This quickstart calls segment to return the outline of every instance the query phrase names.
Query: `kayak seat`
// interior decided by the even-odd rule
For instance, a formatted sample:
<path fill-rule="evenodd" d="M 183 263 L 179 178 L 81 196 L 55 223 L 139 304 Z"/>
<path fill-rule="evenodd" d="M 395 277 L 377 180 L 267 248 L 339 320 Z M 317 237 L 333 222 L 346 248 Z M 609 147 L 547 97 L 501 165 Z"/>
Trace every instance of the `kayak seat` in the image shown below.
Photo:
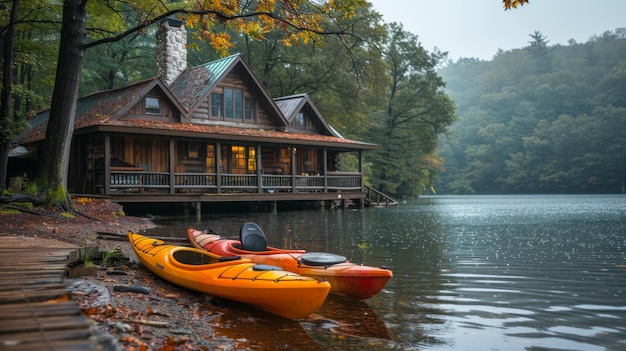
<path fill-rule="evenodd" d="M 266 237 L 260 227 L 255 223 L 251 222 L 247 222 L 242 225 L 240 229 L 240 241 L 244 250 L 253 251 L 265 251 L 267 243 Z"/>
<path fill-rule="evenodd" d="M 316 252 L 309 252 L 304 254 L 300 258 L 302 263 L 312 266 L 328 266 L 340 263 L 343 263 L 347 261 L 347 257 L 339 255 L 330 253 Z"/>
<path fill-rule="evenodd" d="M 284 270 L 280 267 L 275 266 L 271 265 L 257 264 L 253 266 L 253 270 L 256 271 L 281 271 Z"/>

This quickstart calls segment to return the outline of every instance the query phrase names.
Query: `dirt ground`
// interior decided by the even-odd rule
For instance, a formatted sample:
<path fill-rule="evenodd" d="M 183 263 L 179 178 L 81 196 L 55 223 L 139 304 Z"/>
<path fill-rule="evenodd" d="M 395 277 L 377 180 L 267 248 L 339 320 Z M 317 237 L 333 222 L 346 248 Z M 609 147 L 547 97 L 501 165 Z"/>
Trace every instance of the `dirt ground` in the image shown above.
<path fill-rule="evenodd" d="M 74 198 L 74 204 L 79 213 L 84 215 L 74 214 L 72 218 L 67 218 L 58 209 L 41 206 L 37 206 L 31 210 L 38 213 L 18 212 L 13 209 L 20 207 L 15 205 L 10 209 L 0 210 L 0 235 L 20 235 L 24 236 L 54 239 L 74 244 L 78 246 L 86 246 L 96 244 L 105 248 L 115 248 L 116 244 L 120 244 L 97 239 L 97 232 L 127 233 L 128 230 L 141 231 L 156 226 L 151 221 L 143 218 L 129 217 L 124 215 L 122 206 L 104 199 L 82 198 Z"/>
<path fill-rule="evenodd" d="M 231 350 L 248 348 L 239 341 L 215 334 L 214 328 L 224 327 L 220 321 L 224 308 L 217 299 L 174 286 L 157 278 L 139 263 L 126 238 L 105 238 L 98 236 L 99 232 L 124 234 L 130 231 L 141 231 L 156 226 L 147 219 L 124 216 L 120 205 L 101 199 L 77 198 L 74 203 L 78 211 L 84 214 L 65 219 L 58 210 L 41 207 L 32 208 L 37 214 L 0 209 L 0 235 L 36 237 L 57 240 L 70 243 L 80 247 L 98 247 L 101 253 L 121 251 L 121 255 L 112 255 L 105 265 L 94 256 L 97 268 L 95 273 L 67 279 L 67 286 L 85 314 L 94 322 L 94 330 L 106 350 Z M 128 287 L 136 290 L 128 293 Z"/>

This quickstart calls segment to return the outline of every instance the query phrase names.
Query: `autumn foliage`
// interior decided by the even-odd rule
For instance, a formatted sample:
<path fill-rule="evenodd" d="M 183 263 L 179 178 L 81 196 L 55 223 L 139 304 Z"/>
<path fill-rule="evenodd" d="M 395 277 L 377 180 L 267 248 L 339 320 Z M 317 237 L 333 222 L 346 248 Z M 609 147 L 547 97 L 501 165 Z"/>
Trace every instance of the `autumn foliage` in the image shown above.
<path fill-rule="evenodd" d="M 503 0 L 503 3 L 506 11 L 512 8 L 517 8 L 518 6 L 522 6 L 527 3 L 529 3 L 529 0 Z"/>

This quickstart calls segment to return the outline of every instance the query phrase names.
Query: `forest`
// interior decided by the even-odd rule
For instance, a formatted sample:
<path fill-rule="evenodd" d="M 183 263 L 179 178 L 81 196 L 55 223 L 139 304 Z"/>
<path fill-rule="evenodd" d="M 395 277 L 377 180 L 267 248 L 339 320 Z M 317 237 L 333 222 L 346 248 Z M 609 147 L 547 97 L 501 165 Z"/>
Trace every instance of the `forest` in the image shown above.
<path fill-rule="evenodd" d="M 205 9 L 195 2 L 163 2 L 155 0 L 134 3 L 125 1 L 87 2 L 64 0 L 66 11 L 73 5 L 75 13 L 61 19 L 60 6 L 38 6 L 39 0 L 12 1 L 14 13 L 9 14 L 10 7 L 0 7 L 7 15 L 0 18 L 14 18 L 15 30 L 13 86 L 11 113 L 5 111 L 0 130 L 4 141 L 19 134 L 38 109 L 71 100 L 67 94 L 75 84 L 65 78 L 66 89 L 59 85 L 59 67 L 73 69 L 80 65 L 80 72 L 70 74 L 80 78 L 77 95 L 82 96 L 95 92 L 119 87 L 156 75 L 156 22 L 145 24 L 169 13 L 186 19 L 188 38 L 188 66 L 193 67 L 232 53 L 240 52 L 273 97 L 307 93 L 327 120 L 343 137 L 378 144 L 377 150 L 365 154 L 365 181 L 381 191 L 399 197 L 413 197 L 430 185 L 442 167 L 437 151 L 439 138 L 455 119 L 453 102 L 443 91 L 445 83 L 435 70 L 446 60 L 446 54 L 438 51 L 430 52 L 422 47 L 418 35 L 407 32 L 397 23 L 385 23 L 369 2 L 358 0 L 331 3 L 323 8 L 310 1 L 268 2 L 244 2 L 238 7 L 227 1 L 210 1 Z M 63 47 L 63 30 L 58 27 L 81 17 L 86 18 L 86 24 L 75 20 L 77 29 L 84 25 L 85 37 L 76 38 L 68 49 L 59 50 L 58 40 Z M 356 170 L 358 159 L 340 159 L 341 170 Z M 42 171 L 59 169 L 57 160 L 49 155 Z M 71 105 L 58 107 L 60 120 L 70 124 L 63 116 L 71 113 Z M 277 6 L 274 14 L 268 17 L 260 6 Z M 73 50 L 85 56 L 81 61 L 79 55 L 58 59 Z M 55 132 L 65 135 L 66 128 L 52 123 Z M 7 23 L 2 23 L 4 39 L 8 38 Z M 54 153 L 61 156 L 64 151 L 60 150 Z"/>
<path fill-rule="evenodd" d="M 0 151 L 7 153 L 12 141 L 27 127 L 36 111 L 74 99 L 67 94 L 76 84 L 78 96 L 123 86 L 156 75 L 156 22 L 169 14 L 188 19 L 188 59 L 190 68 L 232 53 L 241 53 L 272 97 L 308 93 L 324 117 L 344 137 L 378 144 L 377 150 L 365 153 L 365 183 L 397 198 L 407 198 L 434 191 L 443 194 L 542 193 L 623 193 L 626 158 L 625 118 L 626 98 L 625 29 L 607 32 L 584 43 L 552 46 L 540 32 L 530 33 L 529 46 L 497 54 L 490 62 L 470 58 L 448 61 L 446 52 L 425 50 L 416 34 L 405 31 L 401 24 L 385 22 L 366 0 L 337 1 L 338 6 L 319 8 L 304 0 L 298 0 L 300 15 L 268 18 L 256 8 L 228 7 L 229 2 L 207 2 L 208 8 L 193 8 L 201 3 L 148 0 L 141 2 L 64 0 L 63 5 L 74 5 L 78 15 L 66 16 L 60 3 L 45 7 L 40 0 L 13 0 L 0 7 L 0 33 L 3 46 L 3 61 L 0 131 Z M 63 44 L 62 24 L 83 17 L 84 36 L 73 43 L 75 63 L 61 58 L 72 50 L 58 50 Z M 76 70 L 77 84 L 65 78 L 67 87 L 58 84 L 60 68 Z M 59 160 L 49 156 L 44 168 L 59 171 Z M 356 159 L 341 159 L 342 170 L 358 167 Z M 73 115 L 66 105 L 58 106 L 59 115 Z M 70 129 L 54 124 L 60 134 Z M 64 150 L 55 150 L 54 155 L 62 155 Z"/>
<path fill-rule="evenodd" d="M 626 170 L 626 28 L 618 28 L 592 37 L 585 43 L 570 41 L 568 45 L 549 45 L 549 39 L 540 32 L 530 33 L 528 46 L 504 52 L 500 51 L 489 61 L 468 58 L 449 63 L 438 71 L 446 83 L 446 92 L 456 103 L 458 120 L 450 127 L 450 131 L 441 142 L 440 157 L 445 160 L 445 169 L 433 186 L 439 194 L 543 194 L 566 193 L 624 193 Z"/>

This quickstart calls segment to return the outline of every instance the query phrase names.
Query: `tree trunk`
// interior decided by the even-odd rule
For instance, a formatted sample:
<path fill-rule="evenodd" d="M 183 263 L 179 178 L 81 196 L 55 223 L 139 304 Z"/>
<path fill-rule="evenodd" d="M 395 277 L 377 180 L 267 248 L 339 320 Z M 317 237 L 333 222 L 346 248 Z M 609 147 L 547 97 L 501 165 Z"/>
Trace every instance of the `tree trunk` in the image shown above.
<path fill-rule="evenodd" d="M 71 144 L 73 134 L 81 67 L 84 51 L 83 45 L 86 35 L 85 23 L 86 19 L 86 0 L 64 0 L 63 7 L 63 17 L 58 62 L 49 118 L 39 166 L 38 178 L 39 190 L 48 204 L 58 206 L 65 209 L 73 208 L 67 189 L 67 182 Z"/>
<path fill-rule="evenodd" d="M 9 134 L 12 116 L 12 89 L 14 82 L 15 72 L 14 55 L 14 47 L 15 27 L 17 19 L 17 12 L 19 5 L 19 0 L 14 0 L 12 5 L 9 22 L 5 33 L 3 49 L 3 72 L 2 87 L 0 95 L 0 189 L 5 189 L 7 182 L 7 171 L 9 147 L 10 140 L 13 136 Z"/>

